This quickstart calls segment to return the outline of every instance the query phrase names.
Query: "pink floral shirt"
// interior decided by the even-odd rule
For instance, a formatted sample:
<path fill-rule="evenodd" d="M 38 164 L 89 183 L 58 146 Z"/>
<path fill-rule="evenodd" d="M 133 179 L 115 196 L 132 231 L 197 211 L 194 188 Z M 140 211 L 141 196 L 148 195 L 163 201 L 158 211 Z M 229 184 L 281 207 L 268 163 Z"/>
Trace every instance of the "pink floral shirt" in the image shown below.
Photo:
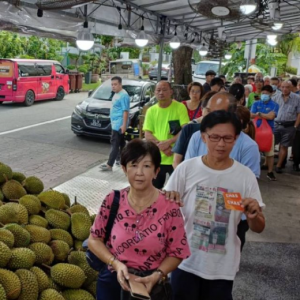
<path fill-rule="evenodd" d="M 190 256 L 190 252 L 185 233 L 183 216 L 178 205 L 166 200 L 164 195 L 160 193 L 156 201 L 142 212 L 138 214 L 129 205 L 127 196 L 129 189 L 127 188 L 120 191 L 120 204 L 118 212 L 107 246 L 111 253 L 128 267 L 144 271 L 157 269 L 166 256 L 184 259 Z M 114 196 L 114 192 L 111 192 L 105 199 L 102 204 L 91 229 L 91 233 L 94 238 L 105 238 L 105 230 Z"/>

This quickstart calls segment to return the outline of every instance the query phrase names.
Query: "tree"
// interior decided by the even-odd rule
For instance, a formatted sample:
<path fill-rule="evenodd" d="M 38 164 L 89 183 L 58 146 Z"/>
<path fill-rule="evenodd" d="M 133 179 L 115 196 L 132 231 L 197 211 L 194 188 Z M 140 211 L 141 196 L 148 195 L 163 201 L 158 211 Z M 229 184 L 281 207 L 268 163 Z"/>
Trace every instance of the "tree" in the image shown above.
<path fill-rule="evenodd" d="M 183 84 L 187 85 L 192 82 L 192 71 L 191 60 L 193 52 L 193 48 L 186 46 L 182 46 L 176 50 L 173 51 L 174 74 L 174 82 L 177 84 Z"/>
<path fill-rule="evenodd" d="M 34 36 L 19 36 L 18 34 L 4 31 L 0 31 L 0 57 L 7 58 L 14 58 L 18 57 L 23 58 L 49 59 L 61 61 L 64 57 L 60 54 L 61 52 L 61 48 L 67 44 L 62 41 L 51 39 L 45 38 L 41 38 Z"/>
<path fill-rule="evenodd" d="M 259 40 L 257 44 L 256 51 L 256 64 L 262 72 L 264 74 L 269 74 L 270 67 L 276 67 L 279 75 L 285 70 L 285 66 L 287 61 L 287 56 L 284 54 L 279 52 L 275 49 Z M 244 58 L 245 44 L 246 43 L 242 43 L 242 47 L 240 48 L 237 47 L 237 44 L 233 43 L 230 47 L 230 51 L 229 51 L 232 55 L 232 57 L 226 64 L 222 69 L 222 74 L 227 74 L 229 78 L 232 78 L 235 72 L 246 72 L 246 59 Z"/>
<path fill-rule="evenodd" d="M 289 54 L 294 51 L 295 52 L 300 52 L 300 39 L 299 35 L 295 33 L 296 34 L 287 34 L 282 36 L 277 46 L 275 47 L 279 50 L 278 51 L 284 54 L 288 57 Z"/>

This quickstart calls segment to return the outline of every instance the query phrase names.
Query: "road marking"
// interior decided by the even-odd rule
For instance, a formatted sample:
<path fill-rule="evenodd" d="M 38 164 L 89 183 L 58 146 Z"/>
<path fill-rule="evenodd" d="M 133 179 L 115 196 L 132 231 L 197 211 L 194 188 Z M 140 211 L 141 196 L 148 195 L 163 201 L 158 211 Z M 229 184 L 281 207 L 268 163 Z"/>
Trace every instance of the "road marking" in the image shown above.
<path fill-rule="evenodd" d="M 0 135 L 4 135 L 20 131 L 36 127 L 41 126 L 43 125 L 52 123 L 64 120 L 71 118 L 71 116 L 67 116 L 67 117 L 60 118 L 44 122 L 31 125 L 23 127 L 16 129 L 11 130 L 3 132 L 0 132 Z"/>

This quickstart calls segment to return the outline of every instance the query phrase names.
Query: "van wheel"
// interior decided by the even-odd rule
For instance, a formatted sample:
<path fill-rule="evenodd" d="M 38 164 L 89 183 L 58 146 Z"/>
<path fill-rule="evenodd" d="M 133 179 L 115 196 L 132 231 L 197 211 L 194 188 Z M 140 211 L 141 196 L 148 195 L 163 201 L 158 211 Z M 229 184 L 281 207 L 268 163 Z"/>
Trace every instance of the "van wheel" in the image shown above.
<path fill-rule="evenodd" d="M 55 100 L 63 100 L 64 96 L 65 96 L 65 92 L 63 87 L 59 87 L 57 91 L 56 97 Z"/>
<path fill-rule="evenodd" d="M 24 105 L 26 106 L 30 106 L 34 103 L 35 99 L 35 95 L 33 91 L 32 90 L 28 90 L 25 96 L 25 98 Z"/>

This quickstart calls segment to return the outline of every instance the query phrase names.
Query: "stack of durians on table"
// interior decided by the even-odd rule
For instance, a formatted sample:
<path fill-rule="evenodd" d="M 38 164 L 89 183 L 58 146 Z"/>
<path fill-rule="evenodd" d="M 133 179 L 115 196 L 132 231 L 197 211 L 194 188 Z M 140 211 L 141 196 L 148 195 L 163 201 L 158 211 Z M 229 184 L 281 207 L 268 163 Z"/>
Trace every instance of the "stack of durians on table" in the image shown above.
<path fill-rule="evenodd" d="M 23 173 L 13 172 L 11 168 L 3 163 L 0 163 L 0 288 L 0 300 L 12 299 L 25 300 L 94 300 L 96 296 L 96 281 L 98 273 L 87 265 L 82 243 L 89 236 L 90 228 L 96 216 L 90 216 L 87 208 L 75 201 L 72 206 L 67 194 L 52 190 L 44 191 L 43 182 L 35 176 L 25 177 Z"/>

